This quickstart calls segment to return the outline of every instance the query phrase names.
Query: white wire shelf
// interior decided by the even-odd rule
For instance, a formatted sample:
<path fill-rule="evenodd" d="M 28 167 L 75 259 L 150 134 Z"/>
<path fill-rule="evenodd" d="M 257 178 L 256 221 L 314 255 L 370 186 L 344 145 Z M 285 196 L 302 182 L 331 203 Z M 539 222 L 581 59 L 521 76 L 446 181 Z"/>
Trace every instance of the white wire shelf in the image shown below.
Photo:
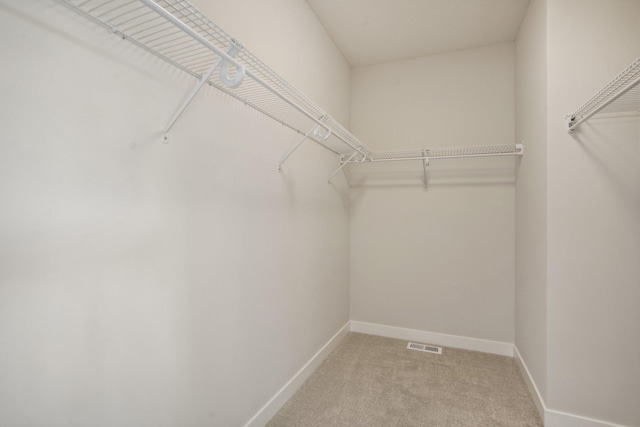
<path fill-rule="evenodd" d="M 211 85 L 299 133 L 305 135 L 309 129 L 315 129 L 308 137 L 337 153 L 360 151 L 364 154 L 361 142 L 312 101 L 295 89 L 269 67 L 209 19 L 186 0 L 59 0 L 115 33 L 199 79 L 202 83 Z M 183 105 L 166 128 L 167 133 L 175 121 L 187 106 Z"/>
<path fill-rule="evenodd" d="M 568 116 L 568 131 L 573 131 L 586 121 L 598 113 L 609 113 L 640 112 L 640 79 L 640 58 L 638 58 L 606 85 L 584 104 L 574 113 Z"/>
<path fill-rule="evenodd" d="M 368 158 L 363 160 L 352 160 L 349 162 L 359 162 L 368 161 L 375 162 L 392 161 L 415 160 L 422 160 L 454 158 L 484 157 L 521 155 L 524 147 L 520 144 L 512 144 L 510 145 L 473 146 L 469 147 L 453 147 L 424 149 L 371 152 Z"/>
<path fill-rule="evenodd" d="M 93 21 L 105 27 L 118 36 L 131 42 L 191 75 L 199 80 L 165 127 L 165 141 L 172 127 L 202 87 L 207 84 L 212 86 L 284 125 L 303 136 L 301 140 L 292 146 L 280 162 L 280 167 L 306 139 L 310 139 L 340 156 L 340 167 L 328 178 L 330 179 L 350 163 L 374 162 L 404 160 L 422 160 L 425 170 L 429 159 L 444 158 L 522 155 L 522 145 L 506 145 L 371 152 L 357 138 L 308 98 L 294 88 L 274 71 L 199 11 L 188 0 L 57 0 Z"/>
<path fill-rule="evenodd" d="M 347 158 L 346 155 L 342 155 L 342 163 L 341 167 L 338 171 L 346 165 L 353 163 L 365 163 L 384 162 L 418 160 L 422 161 L 424 186 L 427 187 L 427 167 L 432 159 L 472 158 L 479 157 L 518 156 L 522 156 L 524 149 L 522 144 L 509 144 L 505 145 L 478 146 L 456 147 L 446 147 L 391 151 L 369 152 L 369 156 L 358 158 L 357 153 L 353 154 Z"/>

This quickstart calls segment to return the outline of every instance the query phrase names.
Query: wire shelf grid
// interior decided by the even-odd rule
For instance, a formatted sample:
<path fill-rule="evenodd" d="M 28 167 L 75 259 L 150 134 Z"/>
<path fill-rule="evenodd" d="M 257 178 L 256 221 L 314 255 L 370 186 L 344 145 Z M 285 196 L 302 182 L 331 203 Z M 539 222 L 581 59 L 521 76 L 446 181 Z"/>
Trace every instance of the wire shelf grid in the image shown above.
<path fill-rule="evenodd" d="M 425 159 L 450 158 L 475 157 L 505 156 L 508 155 L 519 155 L 523 153 L 522 145 L 518 144 L 509 144 L 505 145 L 478 146 L 458 147 L 428 148 L 423 149 L 371 152 L 367 160 L 374 161 L 424 160 Z"/>
<path fill-rule="evenodd" d="M 574 113 L 569 116 L 569 131 L 573 131 L 581 124 L 599 112 L 615 112 L 640 111 L 640 93 L 637 86 L 640 82 L 640 58 L 638 58 L 586 102 Z"/>
<path fill-rule="evenodd" d="M 600 110 L 599 113 L 612 113 L 640 112 L 640 85 L 636 85 L 631 88 L 622 96 L 615 101 Z"/>

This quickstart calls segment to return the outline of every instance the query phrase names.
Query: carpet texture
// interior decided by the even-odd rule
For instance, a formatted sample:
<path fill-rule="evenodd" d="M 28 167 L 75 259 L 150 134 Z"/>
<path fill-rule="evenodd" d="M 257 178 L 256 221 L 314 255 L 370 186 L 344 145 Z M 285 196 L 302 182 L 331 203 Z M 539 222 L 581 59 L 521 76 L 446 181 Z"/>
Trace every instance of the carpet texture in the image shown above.
<path fill-rule="evenodd" d="M 513 358 L 444 347 L 442 356 L 406 349 L 407 341 L 354 333 L 350 333 L 266 426 L 268 427 L 369 427 L 466 426 L 543 427 Z"/>

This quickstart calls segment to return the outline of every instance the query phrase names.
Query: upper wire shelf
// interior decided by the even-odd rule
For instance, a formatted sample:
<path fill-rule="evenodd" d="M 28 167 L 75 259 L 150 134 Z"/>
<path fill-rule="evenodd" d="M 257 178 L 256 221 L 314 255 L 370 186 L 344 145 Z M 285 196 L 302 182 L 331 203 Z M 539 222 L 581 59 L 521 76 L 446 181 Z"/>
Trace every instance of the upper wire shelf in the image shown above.
<path fill-rule="evenodd" d="M 181 0 L 59 0 L 115 33 L 210 85 L 224 92 L 299 133 L 304 134 L 313 127 L 318 126 L 308 137 L 337 153 L 360 151 L 364 154 L 361 142 L 312 101 L 294 88 L 264 63 L 187 1 Z M 170 129 L 175 120 L 171 121 L 166 130 Z"/>
<path fill-rule="evenodd" d="M 638 85 L 640 82 L 640 58 L 638 58 L 606 85 L 574 113 L 568 116 L 568 129 L 570 132 L 575 130 L 578 126 L 598 113 L 640 112 L 640 88 Z"/>

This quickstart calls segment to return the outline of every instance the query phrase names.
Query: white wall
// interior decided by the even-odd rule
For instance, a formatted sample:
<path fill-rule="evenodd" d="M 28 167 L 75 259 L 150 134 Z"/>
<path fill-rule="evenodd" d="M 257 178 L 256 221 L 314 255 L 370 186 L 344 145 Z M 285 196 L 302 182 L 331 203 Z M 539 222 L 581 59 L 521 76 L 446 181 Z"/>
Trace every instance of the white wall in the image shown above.
<path fill-rule="evenodd" d="M 353 320 L 513 343 L 514 305 L 514 158 L 497 159 L 469 159 L 433 162 L 429 169 L 429 188 L 423 189 L 421 162 L 352 166 L 351 171 L 351 315 Z M 352 131 L 374 150 L 501 144 L 514 143 L 514 45 L 510 43 L 353 69 L 352 85 Z"/>
<path fill-rule="evenodd" d="M 340 176 L 328 187 L 325 179 L 337 164 L 336 156 L 315 145 L 304 145 L 277 174 L 278 159 L 299 136 L 209 88 L 200 95 L 172 131 L 170 145 L 160 144 L 161 130 L 195 80 L 56 3 L 46 0 L 0 1 L 0 44 L 3 56 L 0 78 L 2 137 L 0 152 L 0 424 L 4 426 L 239 426 L 246 422 L 348 319 L 348 200 L 346 183 Z M 303 0 L 225 2 L 221 0 L 195 4 L 336 117 L 348 125 L 350 68 Z"/>
<path fill-rule="evenodd" d="M 573 112 L 607 82 L 640 55 L 640 2 L 633 0 L 554 0 L 548 2 L 548 321 L 548 362 L 547 403 L 550 408 L 623 425 L 640 426 L 640 279 L 640 135 L 637 115 L 592 120 L 573 134 L 567 134 L 564 116 Z"/>
<path fill-rule="evenodd" d="M 515 292 L 515 341 L 517 349 L 528 368 L 543 399 L 546 395 L 547 324 L 547 166 L 547 85 L 546 0 L 531 0 L 518 34 L 516 48 L 516 140 L 524 142 L 526 153 L 521 160 L 517 177 L 515 197 L 515 253 L 516 257 L 515 268 L 516 273 Z"/>

